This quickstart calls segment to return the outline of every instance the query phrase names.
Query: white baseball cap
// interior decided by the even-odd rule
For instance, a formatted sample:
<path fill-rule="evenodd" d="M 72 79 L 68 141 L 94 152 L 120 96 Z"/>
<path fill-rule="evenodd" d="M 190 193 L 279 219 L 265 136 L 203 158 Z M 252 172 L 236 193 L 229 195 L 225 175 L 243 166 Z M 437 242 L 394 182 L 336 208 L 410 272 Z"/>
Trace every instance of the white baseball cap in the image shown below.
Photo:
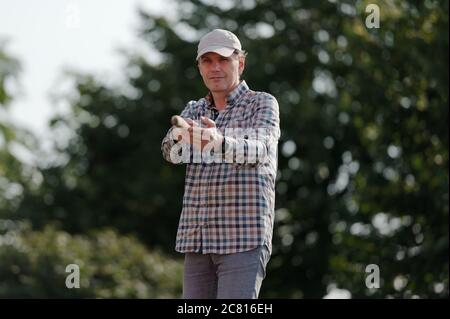
<path fill-rule="evenodd" d="M 215 29 L 208 33 L 201 38 L 198 47 L 196 61 L 204 54 L 210 52 L 214 52 L 223 56 L 228 57 L 232 55 L 235 50 L 242 50 L 241 44 L 239 40 L 236 35 L 229 31 L 221 29 Z"/>

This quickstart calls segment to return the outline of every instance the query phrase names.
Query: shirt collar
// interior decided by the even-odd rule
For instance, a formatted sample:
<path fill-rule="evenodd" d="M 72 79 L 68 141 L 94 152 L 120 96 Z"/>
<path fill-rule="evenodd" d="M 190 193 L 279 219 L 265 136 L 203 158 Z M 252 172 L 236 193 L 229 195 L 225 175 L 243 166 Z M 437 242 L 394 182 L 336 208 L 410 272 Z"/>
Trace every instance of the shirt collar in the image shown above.
<path fill-rule="evenodd" d="M 246 84 L 245 80 L 244 80 L 239 83 L 237 87 L 232 90 L 228 95 L 226 99 L 227 101 L 227 105 L 233 106 L 249 89 L 248 85 Z M 205 98 L 207 102 L 207 105 L 210 109 L 214 107 L 213 101 L 212 94 L 210 91 Z"/>

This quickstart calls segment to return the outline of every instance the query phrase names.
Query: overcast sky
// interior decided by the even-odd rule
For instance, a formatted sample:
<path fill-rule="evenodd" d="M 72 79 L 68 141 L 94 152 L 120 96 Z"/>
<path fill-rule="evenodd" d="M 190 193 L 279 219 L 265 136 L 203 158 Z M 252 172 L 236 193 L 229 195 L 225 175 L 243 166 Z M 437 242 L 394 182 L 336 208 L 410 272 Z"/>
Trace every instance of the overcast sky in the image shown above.
<path fill-rule="evenodd" d="M 94 0 L 42 0 L 38 1 L 20 0 L 9 1 L 0 0 L 0 42 L 6 42 L 6 51 L 21 62 L 22 70 L 19 75 L 20 93 L 10 106 L 8 116 L 14 123 L 33 131 L 36 135 L 44 138 L 48 136 L 47 123 L 52 114 L 61 110 L 56 110 L 48 96 L 56 89 L 61 90 L 62 70 L 69 68 L 102 76 L 105 80 L 120 81 L 125 61 L 117 51 L 118 48 L 140 48 L 144 51 L 145 45 L 137 39 L 135 31 L 140 24 L 136 8 L 141 7 L 149 11 L 160 14 L 170 13 L 170 0 Z M 153 56 L 148 52 L 150 61 Z"/>

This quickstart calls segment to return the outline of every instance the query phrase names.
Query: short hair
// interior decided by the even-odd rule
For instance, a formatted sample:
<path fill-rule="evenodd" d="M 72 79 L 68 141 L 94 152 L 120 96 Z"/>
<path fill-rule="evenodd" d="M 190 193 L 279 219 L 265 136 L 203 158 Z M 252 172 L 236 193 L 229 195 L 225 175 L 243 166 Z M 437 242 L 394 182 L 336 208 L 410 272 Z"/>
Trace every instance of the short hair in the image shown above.
<path fill-rule="evenodd" d="M 233 53 L 234 54 L 238 54 L 236 55 L 241 56 L 245 58 L 248 54 L 248 52 L 244 50 L 241 50 L 235 49 Z"/>
<path fill-rule="evenodd" d="M 248 53 L 244 50 L 241 50 L 235 49 L 233 53 L 233 55 L 237 55 L 238 58 L 243 57 L 244 59 L 245 60 Z M 240 73 L 239 74 L 239 80 L 241 77 L 243 72 L 242 72 Z"/>

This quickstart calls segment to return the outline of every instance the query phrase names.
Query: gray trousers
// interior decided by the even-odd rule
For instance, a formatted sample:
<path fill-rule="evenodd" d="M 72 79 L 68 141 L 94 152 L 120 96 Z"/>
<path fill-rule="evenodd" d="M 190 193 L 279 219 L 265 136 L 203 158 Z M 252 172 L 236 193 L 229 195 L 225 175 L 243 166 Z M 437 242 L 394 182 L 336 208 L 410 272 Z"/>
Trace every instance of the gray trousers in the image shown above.
<path fill-rule="evenodd" d="M 212 254 L 190 253 L 185 253 L 183 288 L 183 298 L 189 299 L 257 299 L 261 285 L 266 273 L 266 267 L 270 257 L 268 248 L 264 245 L 252 250 L 238 253 L 228 254 Z"/>

